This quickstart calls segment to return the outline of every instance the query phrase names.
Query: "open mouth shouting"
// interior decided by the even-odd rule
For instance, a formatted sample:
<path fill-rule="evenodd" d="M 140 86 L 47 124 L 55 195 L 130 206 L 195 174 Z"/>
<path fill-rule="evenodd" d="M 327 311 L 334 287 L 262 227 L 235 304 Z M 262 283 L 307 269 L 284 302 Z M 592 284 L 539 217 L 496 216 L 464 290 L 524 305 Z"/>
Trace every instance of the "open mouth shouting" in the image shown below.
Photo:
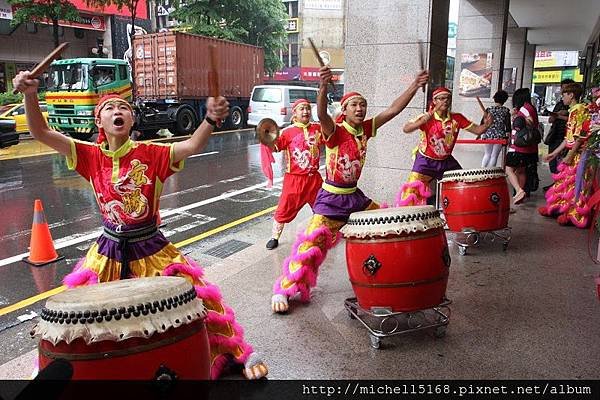
<path fill-rule="evenodd" d="M 123 117 L 118 116 L 113 119 L 113 125 L 116 127 L 123 127 L 125 123 Z"/>

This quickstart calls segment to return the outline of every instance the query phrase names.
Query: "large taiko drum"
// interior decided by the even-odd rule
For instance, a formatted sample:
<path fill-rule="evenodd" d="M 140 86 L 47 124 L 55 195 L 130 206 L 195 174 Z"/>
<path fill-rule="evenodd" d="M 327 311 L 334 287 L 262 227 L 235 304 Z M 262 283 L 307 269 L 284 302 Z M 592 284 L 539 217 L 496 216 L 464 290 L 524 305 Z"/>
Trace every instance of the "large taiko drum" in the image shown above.
<path fill-rule="evenodd" d="M 441 202 L 445 219 L 450 230 L 458 232 L 468 229 L 484 232 L 507 228 L 510 208 L 510 199 L 505 174 L 502 168 L 489 168 L 458 170 L 445 172 L 441 184 Z"/>
<path fill-rule="evenodd" d="M 145 380 L 171 378 L 202 380 L 210 379 L 210 354 L 208 338 L 204 322 L 206 311 L 194 288 L 186 279 L 178 277 L 154 277 L 125 280 L 72 289 L 49 298 L 41 315 L 41 320 L 33 330 L 32 335 L 40 335 L 39 362 L 41 370 L 55 359 L 65 359 L 73 365 L 73 379 Z"/>
<path fill-rule="evenodd" d="M 391 208 L 353 213 L 341 231 L 346 238 L 346 258 L 349 277 L 360 307 L 367 310 L 378 307 L 391 309 L 396 312 L 401 312 L 427 309 L 438 305 L 444 301 L 449 272 L 450 258 L 447 242 L 443 227 L 444 223 L 436 209 L 431 206 Z"/>

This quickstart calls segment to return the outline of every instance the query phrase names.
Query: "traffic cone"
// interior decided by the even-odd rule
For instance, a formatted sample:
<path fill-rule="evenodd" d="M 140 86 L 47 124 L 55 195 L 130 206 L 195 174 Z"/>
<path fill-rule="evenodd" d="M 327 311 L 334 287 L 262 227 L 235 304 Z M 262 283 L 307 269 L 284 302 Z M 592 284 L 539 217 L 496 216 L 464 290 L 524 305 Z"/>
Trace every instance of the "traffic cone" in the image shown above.
<path fill-rule="evenodd" d="M 53 242 L 47 222 L 44 213 L 41 200 L 36 199 L 34 205 L 34 214 L 31 232 L 30 251 L 29 257 L 25 257 L 23 261 L 36 266 L 42 266 L 56 261 L 64 257 L 59 257 L 54 247 Z"/>

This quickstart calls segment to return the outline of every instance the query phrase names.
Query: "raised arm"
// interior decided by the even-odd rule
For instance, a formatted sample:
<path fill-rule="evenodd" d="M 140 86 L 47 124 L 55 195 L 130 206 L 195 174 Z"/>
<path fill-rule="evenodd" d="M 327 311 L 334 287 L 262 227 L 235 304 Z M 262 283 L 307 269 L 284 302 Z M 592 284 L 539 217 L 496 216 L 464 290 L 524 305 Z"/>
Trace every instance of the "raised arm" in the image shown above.
<path fill-rule="evenodd" d="M 229 104 L 224 97 L 219 97 L 215 99 L 211 97 L 207 99 L 207 113 L 206 117 L 190 138 L 184 141 L 178 142 L 173 145 L 173 164 L 201 151 L 206 145 L 214 129 L 212 123 L 216 123 L 216 121 L 226 118 L 229 112 Z"/>
<path fill-rule="evenodd" d="M 323 135 L 328 138 L 332 135 L 335 129 L 335 124 L 332 118 L 328 115 L 327 111 L 328 101 L 327 97 L 328 85 L 332 78 L 332 74 L 330 69 L 327 65 L 320 68 L 320 84 L 317 99 L 317 114 L 321 127 Z"/>
<path fill-rule="evenodd" d="M 39 83 L 38 79 L 31 79 L 29 70 L 19 73 L 13 80 L 14 88 L 24 94 L 25 113 L 30 133 L 38 141 L 52 148 L 58 152 L 66 156 L 71 156 L 71 139 L 58 132 L 51 130 L 48 126 L 44 118 L 40 109 L 37 94 Z"/>
<path fill-rule="evenodd" d="M 484 123 L 480 125 L 478 125 L 474 123 L 466 129 L 468 131 L 478 136 L 479 136 L 485 132 L 492 124 L 493 123 L 493 119 L 490 113 L 486 112 L 484 115 Z"/>
<path fill-rule="evenodd" d="M 377 129 L 398 115 L 409 103 L 419 88 L 425 86 L 429 79 L 429 75 L 428 71 L 422 70 L 415 78 L 408 88 L 397 98 L 393 102 L 387 109 L 378 114 L 375 118 L 375 123 Z"/>

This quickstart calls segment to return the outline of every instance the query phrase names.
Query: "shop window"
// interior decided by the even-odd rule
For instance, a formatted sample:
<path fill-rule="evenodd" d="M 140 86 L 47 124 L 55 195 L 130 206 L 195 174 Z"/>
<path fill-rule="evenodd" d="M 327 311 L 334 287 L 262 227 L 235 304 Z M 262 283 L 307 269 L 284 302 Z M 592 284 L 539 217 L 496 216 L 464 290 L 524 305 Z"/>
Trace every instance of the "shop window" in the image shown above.
<path fill-rule="evenodd" d="M 30 33 L 34 34 L 37 33 L 37 25 L 34 23 L 27 23 L 25 24 L 26 30 L 29 34 Z"/>

